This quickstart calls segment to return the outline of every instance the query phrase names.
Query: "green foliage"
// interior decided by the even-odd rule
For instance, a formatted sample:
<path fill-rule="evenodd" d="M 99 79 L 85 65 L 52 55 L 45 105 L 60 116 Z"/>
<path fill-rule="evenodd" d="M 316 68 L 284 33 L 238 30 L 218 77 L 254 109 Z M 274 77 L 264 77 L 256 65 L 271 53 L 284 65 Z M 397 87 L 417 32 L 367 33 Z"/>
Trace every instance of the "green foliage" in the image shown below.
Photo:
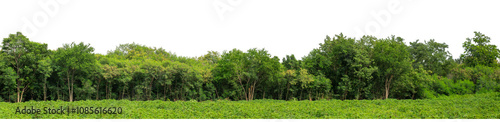
<path fill-rule="evenodd" d="M 218 63 L 217 67 L 213 70 L 218 73 L 215 76 L 215 80 L 219 81 L 216 87 L 218 87 L 219 91 L 224 91 L 222 98 L 230 97 L 234 99 L 238 99 L 253 100 L 259 91 L 256 91 L 257 87 L 266 88 L 265 84 L 274 80 L 278 80 L 275 75 L 278 75 L 281 70 L 281 66 L 279 64 L 279 60 L 271 57 L 265 49 L 259 50 L 255 48 L 250 49 L 246 52 L 236 49 L 234 49 L 228 52 L 223 52 L 221 59 Z M 235 90 L 236 91 L 226 92 L 225 89 Z"/>
<path fill-rule="evenodd" d="M 236 49 L 219 53 L 212 50 L 199 57 L 186 57 L 178 56 L 161 48 L 147 46 L 134 43 L 130 44 L 122 44 L 106 54 L 94 54 L 93 49 L 89 44 L 79 43 L 66 44 L 54 51 L 47 49 L 47 44 L 33 42 L 20 33 L 10 34 L 8 38 L 4 38 L 0 58 L 0 101 L 12 102 L 58 100 L 69 101 L 114 99 L 140 101 L 152 100 L 173 101 L 241 100 L 271 99 L 280 100 L 322 100 L 339 99 L 343 100 L 386 99 L 416 99 L 491 92 L 500 92 L 500 67 L 498 67 L 498 50 L 495 45 L 490 45 L 490 38 L 476 31 L 476 36 L 463 44 L 467 52 L 455 63 L 446 49 L 448 45 L 431 40 L 422 42 L 416 41 L 407 46 L 401 37 L 376 38 L 371 36 L 364 36 L 358 39 L 345 36 L 341 33 L 332 37 L 327 36 L 319 46 L 300 60 L 292 54 L 282 58 L 282 63 L 277 56 L 271 56 L 267 50 L 254 48 L 244 51 Z"/>
<path fill-rule="evenodd" d="M 194 101 L 179 101 L 175 102 L 154 100 L 154 101 L 105 100 L 95 101 L 77 101 L 73 102 L 55 101 L 38 102 L 32 101 L 21 103 L 10 103 L 0 102 L 0 118 L 11 119 L 118 119 L 499 119 L 500 103 L 500 93 L 481 94 L 439 97 L 433 99 L 419 100 L 396 100 L 392 99 L 384 100 L 343 100 L 294 101 L 272 100 L 234 101 L 223 100 L 198 102 Z M 121 114 L 39 114 L 14 114 L 17 107 L 23 108 L 25 106 L 32 106 L 36 108 L 41 108 L 43 113 L 43 107 L 49 107 L 54 108 L 62 106 L 64 108 L 70 106 L 77 107 L 119 107 L 123 110 Z"/>
<path fill-rule="evenodd" d="M 78 44 L 74 43 L 68 44 L 64 44 L 62 48 L 58 48 L 54 55 L 54 63 L 58 66 L 56 67 L 59 77 L 63 78 L 62 82 L 68 82 L 69 101 L 73 101 L 74 85 L 75 81 L 84 82 L 86 77 L 88 77 L 88 74 L 92 71 L 91 69 L 95 63 L 95 55 L 93 54 L 94 48 L 90 46 L 90 44 L 86 45 L 82 42 Z"/>
<path fill-rule="evenodd" d="M 283 68 L 290 69 L 299 70 L 300 67 L 301 69 L 301 61 L 296 59 L 294 55 L 293 54 L 291 55 L 286 55 L 286 58 L 283 58 L 282 63 L 282 65 L 285 67 Z"/>
<path fill-rule="evenodd" d="M 372 74 L 379 69 L 371 63 L 373 63 L 372 54 L 372 44 L 376 39 L 372 37 L 366 36 L 359 40 L 347 37 L 341 34 L 331 38 L 328 35 L 322 44 L 320 44 L 320 49 L 315 49 L 307 56 L 303 58 L 305 63 L 304 67 L 309 70 L 310 73 L 314 75 L 326 75 L 324 76 L 331 80 L 332 92 L 339 93 L 340 99 L 351 99 L 355 98 L 358 99 L 369 98 L 373 97 L 369 93 L 372 89 L 372 82 L 370 82 L 373 78 Z"/>
<path fill-rule="evenodd" d="M 497 47 L 496 45 L 489 44 L 490 42 L 490 37 L 487 36 L 479 32 L 475 32 L 474 31 L 475 35 L 473 38 L 467 38 L 467 42 L 464 42 L 462 47 L 465 49 L 464 54 L 462 54 L 460 58 L 461 58 L 466 65 L 472 67 L 479 65 L 487 66 L 492 67 L 497 67 L 498 61 L 497 59 L 500 58 L 500 51 Z"/>
<path fill-rule="evenodd" d="M 389 98 L 390 91 L 391 85 L 393 81 L 399 82 L 402 76 L 410 71 L 411 71 L 411 61 L 410 54 L 407 49 L 407 47 L 404 43 L 402 38 L 393 36 L 386 39 L 382 39 L 376 42 L 374 46 L 374 62 L 379 69 L 380 70 L 377 75 L 377 79 L 380 84 L 385 84 L 384 86 L 385 94 L 384 92 L 385 99 Z"/>
<path fill-rule="evenodd" d="M 476 84 L 477 84 L 476 87 L 476 93 L 482 93 L 498 91 L 498 90 L 500 87 L 500 85 L 496 82 L 485 76 L 483 76 L 479 78 Z"/>
<path fill-rule="evenodd" d="M 424 43 L 420 42 L 417 40 L 414 42 L 410 42 L 409 50 L 412 56 L 413 60 L 414 60 L 413 65 L 414 68 L 418 68 L 419 66 L 423 66 L 423 69 L 433 71 L 429 74 L 437 74 L 441 76 L 444 76 L 448 74 L 451 69 L 450 69 L 454 62 L 451 56 L 451 54 L 445 49 L 448 48 L 448 44 L 435 42 L 435 41 L 436 40 L 432 39 L 428 41 L 424 41 Z"/>
<path fill-rule="evenodd" d="M 452 88 L 453 94 L 457 94 L 461 95 L 466 94 L 471 94 L 473 93 L 475 89 L 475 85 L 472 81 L 466 80 L 459 80 L 454 84 L 453 83 Z"/>
<path fill-rule="evenodd" d="M 8 38 L 4 38 L 2 44 L 2 55 L 5 65 L 6 65 L 14 70 L 16 75 L 15 80 L 16 89 L 17 95 L 17 102 L 23 101 L 23 97 L 25 92 L 29 89 L 33 89 L 34 87 L 38 86 L 38 82 L 40 74 L 37 72 L 38 68 L 38 61 L 43 59 L 51 52 L 47 48 L 47 44 L 42 44 L 35 42 L 31 41 L 21 33 L 17 32 L 16 34 L 10 34 Z M 7 70 L 8 74 L 14 74 Z"/>
<path fill-rule="evenodd" d="M 16 73 L 13 68 L 9 67 L 8 63 L 5 61 L 7 61 L 5 58 L 4 53 L 0 53 L 0 94 L 5 94 L 7 95 L 3 96 L 0 95 L 0 102 L 4 102 L 11 101 L 8 97 L 14 93 L 13 89 L 15 88 L 17 76 Z"/>

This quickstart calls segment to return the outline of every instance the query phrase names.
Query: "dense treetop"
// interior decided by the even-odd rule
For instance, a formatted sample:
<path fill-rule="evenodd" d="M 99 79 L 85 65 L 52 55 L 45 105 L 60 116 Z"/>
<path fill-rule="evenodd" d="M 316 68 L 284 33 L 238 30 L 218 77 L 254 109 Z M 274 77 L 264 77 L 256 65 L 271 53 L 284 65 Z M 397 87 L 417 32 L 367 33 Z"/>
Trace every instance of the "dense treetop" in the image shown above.
<path fill-rule="evenodd" d="M 300 61 L 292 54 L 282 58 L 270 55 L 266 49 L 253 48 L 248 50 L 234 49 L 222 52 L 209 51 L 204 55 L 197 57 L 188 57 L 178 56 L 162 48 L 150 47 L 134 43 L 130 44 L 122 44 L 106 54 L 95 54 L 92 46 L 83 42 L 66 44 L 56 50 L 47 50 L 47 44 L 35 42 L 18 32 L 3 39 L 0 55 L 0 101 L 11 102 L 58 100 L 68 101 L 114 99 L 143 100 L 164 100 L 168 101 L 185 100 L 195 100 L 199 101 L 223 99 L 238 100 L 272 99 L 283 100 L 356 99 L 414 99 L 435 98 L 436 96 L 458 94 L 469 94 L 500 91 L 500 52 L 496 45 L 490 44 L 491 38 L 477 31 L 474 37 L 465 39 L 463 46 L 465 52 L 457 59 L 453 59 L 447 49 L 448 45 L 434 40 L 422 41 L 417 40 L 406 45 L 402 37 L 392 36 L 385 38 L 378 38 L 371 36 L 364 36 L 358 39 L 345 36 L 341 34 L 326 37 L 323 42 Z"/>

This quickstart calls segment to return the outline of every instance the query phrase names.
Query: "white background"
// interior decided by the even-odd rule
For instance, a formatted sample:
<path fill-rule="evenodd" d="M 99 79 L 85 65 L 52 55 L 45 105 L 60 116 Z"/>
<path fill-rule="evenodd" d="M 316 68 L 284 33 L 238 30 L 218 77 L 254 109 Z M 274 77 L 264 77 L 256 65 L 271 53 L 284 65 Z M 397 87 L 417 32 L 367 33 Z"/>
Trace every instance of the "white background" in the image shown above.
<path fill-rule="evenodd" d="M 327 35 L 333 36 L 342 32 L 349 37 L 360 37 L 366 33 L 383 39 L 391 35 L 403 37 L 407 43 L 410 41 L 436 39 L 437 42 L 444 42 L 449 45 L 448 49 L 456 59 L 463 52 L 462 43 L 469 37 L 474 37 L 474 31 L 479 31 L 491 37 L 493 44 L 500 45 L 500 33 L 499 2 L 492 0 L 472 0 L 468 1 L 452 0 L 356 0 L 335 1 L 331 0 L 177 0 L 50 0 L 0 0 L 0 38 L 6 38 L 9 34 L 21 31 L 33 41 L 48 44 L 50 49 L 56 49 L 64 43 L 81 42 L 90 43 L 95 49 L 96 53 L 106 54 L 107 50 L 113 50 L 120 44 L 135 42 L 149 46 L 162 47 L 181 56 L 193 57 L 202 55 L 211 50 L 220 52 L 237 48 L 243 50 L 251 48 L 264 48 L 269 51 L 271 55 L 282 57 L 289 54 L 295 54 L 298 59 L 306 55 L 314 48 L 317 48 Z M 31 22 L 30 28 L 36 28 L 36 32 L 26 29 Z"/>
<path fill-rule="evenodd" d="M 48 44 L 50 49 L 56 49 L 64 43 L 81 42 L 89 43 L 96 49 L 96 53 L 105 54 L 108 50 L 112 50 L 120 44 L 135 42 L 149 46 L 162 47 L 179 55 L 192 57 L 202 55 L 211 50 L 222 52 L 234 48 L 245 50 L 252 48 L 265 48 L 272 54 L 281 58 L 288 54 L 295 54 L 297 58 L 305 56 L 314 48 L 319 47 L 326 35 L 332 36 L 341 32 L 350 37 L 360 37 L 366 33 L 380 38 L 384 38 L 392 35 L 400 36 L 409 41 L 434 39 L 438 42 L 444 42 L 449 45 L 449 50 L 456 59 L 463 51 L 462 44 L 467 37 L 473 37 L 473 31 L 479 31 L 491 37 L 493 44 L 500 45 L 500 20 L 499 15 L 500 9 L 498 1 L 474 0 L 465 1 L 455 0 L 376 0 L 345 0 L 341 1 L 325 0 L 177 0 L 73 0 L 0 0 L 0 38 L 6 38 L 10 34 L 21 31 L 33 41 Z M 308 121 L 309 120 L 259 120 L 269 122 Z M 431 120 L 439 122 L 460 122 L 463 120 Z M 124 121 L 122 120 L 95 120 L 101 122 Z M 25 28 L 35 29 L 36 31 L 29 31 Z M 74 120 L 59 120 L 65 122 Z M 374 121 L 388 121 L 386 120 L 370 120 Z M 53 122 L 57 120 L 43 120 Z"/>

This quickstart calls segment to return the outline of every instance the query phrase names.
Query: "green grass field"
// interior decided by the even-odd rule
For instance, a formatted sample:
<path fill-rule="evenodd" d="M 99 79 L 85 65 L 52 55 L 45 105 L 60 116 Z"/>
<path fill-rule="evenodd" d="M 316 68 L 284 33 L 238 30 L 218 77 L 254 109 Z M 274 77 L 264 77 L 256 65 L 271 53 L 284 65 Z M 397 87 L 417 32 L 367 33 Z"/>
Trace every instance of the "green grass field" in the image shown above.
<path fill-rule="evenodd" d="M 201 102 L 189 101 L 176 102 L 156 101 L 139 101 L 117 100 L 85 101 L 67 102 L 59 101 L 12 103 L 0 102 L 0 119 L 14 119 L 21 118 L 25 119 L 38 118 L 50 119 L 71 118 L 77 119 L 90 118 L 125 119 L 129 118 L 138 119 L 168 119 L 181 118 L 196 119 L 200 118 L 213 119 L 241 119 L 245 118 L 254 119 L 260 118 L 273 119 L 304 119 L 327 118 L 343 119 L 345 118 L 354 119 L 369 118 L 373 119 L 382 118 L 447 118 L 451 119 L 460 118 L 487 118 L 500 119 L 500 93 L 481 94 L 439 97 L 435 99 L 415 100 L 345 100 L 295 101 L 267 100 L 239 101 L 205 101 Z M 98 114 L 79 114 L 73 113 L 61 115 L 62 114 L 44 114 L 44 107 L 59 108 L 62 106 L 65 110 L 68 106 L 77 107 L 121 107 L 121 114 L 103 114 L 103 110 Z M 23 109 L 25 105 L 28 109 L 32 106 L 41 110 L 40 114 L 16 114 L 17 107 Z M 114 109 L 107 111 L 119 113 Z"/>

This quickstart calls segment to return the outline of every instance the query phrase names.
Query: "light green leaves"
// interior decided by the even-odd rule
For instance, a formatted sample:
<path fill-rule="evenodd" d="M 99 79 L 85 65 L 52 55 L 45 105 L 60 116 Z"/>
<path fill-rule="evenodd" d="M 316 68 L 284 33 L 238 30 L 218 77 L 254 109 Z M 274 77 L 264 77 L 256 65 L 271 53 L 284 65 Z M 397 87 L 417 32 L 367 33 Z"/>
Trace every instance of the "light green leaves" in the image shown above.
<path fill-rule="evenodd" d="M 483 34 L 479 32 L 475 32 L 474 31 L 475 35 L 473 38 L 467 38 L 467 42 L 464 42 L 462 47 L 465 49 L 464 54 L 461 55 L 461 60 L 468 66 L 473 67 L 477 65 L 480 65 L 493 67 L 497 67 L 498 63 L 498 59 L 500 56 L 500 51 L 497 47 L 496 45 L 490 44 L 490 37 L 486 36 Z"/>

